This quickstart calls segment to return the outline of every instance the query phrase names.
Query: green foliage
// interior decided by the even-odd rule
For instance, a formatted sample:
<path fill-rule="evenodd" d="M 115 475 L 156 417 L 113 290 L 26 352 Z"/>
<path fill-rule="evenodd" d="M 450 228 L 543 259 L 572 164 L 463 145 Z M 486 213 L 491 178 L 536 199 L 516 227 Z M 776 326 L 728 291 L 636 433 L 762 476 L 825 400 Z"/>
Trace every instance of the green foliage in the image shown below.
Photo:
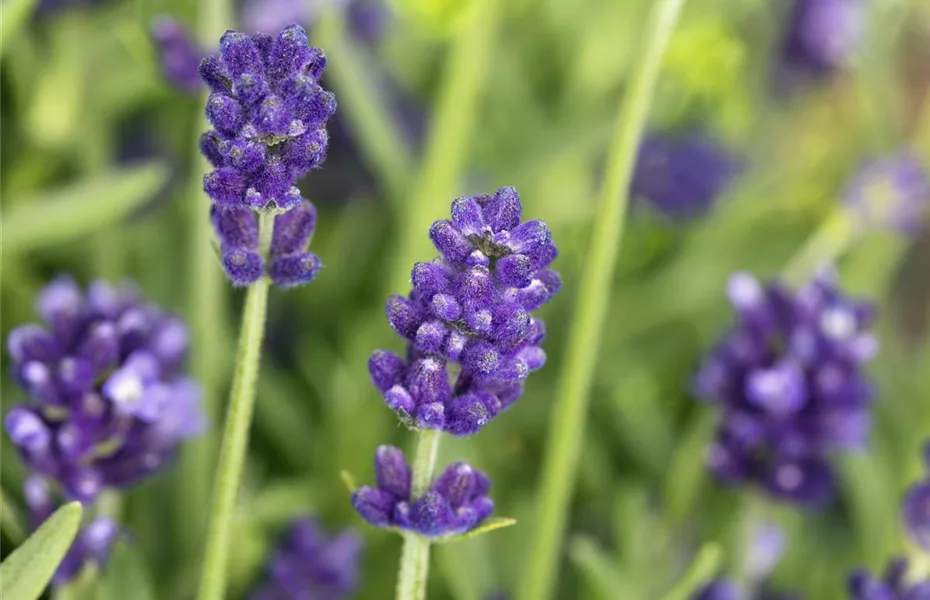
<path fill-rule="evenodd" d="M 166 183 L 169 173 L 165 164 L 158 162 L 151 162 L 140 166 L 115 169 L 65 187 L 47 192 L 39 196 L 18 202 L 16 207 L 4 212 L 2 217 L 4 225 L 3 250 L 14 255 L 45 246 L 74 240 L 91 234 L 106 226 L 116 226 L 118 222 L 140 206 Z"/>
<path fill-rule="evenodd" d="M 923 97 L 927 12 L 920 0 L 873 1 L 869 37 L 853 69 L 799 90 L 774 89 L 772 70 L 784 12 L 766 0 L 690 0 L 663 60 L 647 128 L 700 128 L 729 145 L 745 166 L 737 182 L 704 218 L 673 222 L 636 200 L 627 219 L 597 345 L 590 351 L 591 386 L 573 493 L 566 499 L 566 529 L 554 597 L 658 600 L 672 589 L 682 598 L 713 571 L 736 575 L 747 526 L 757 517 L 776 521 L 788 534 L 787 551 L 771 576 L 774 586 L 818 600 L 841 600 L 846 572 L 859 564 L 876 570 L 891 556 L 908 551 L 897 515 L 901 491 L 924 472 L 918 448 L 930 434 L 930 355 L 926 334 L 928 244 L 887 233 L 838 227 L 834 210 L 860 160 L 877 153 L 913 147 L 930 168 L 930 112 Z M 559 246 L 563 293 L 540 312 L 547 326 L 548 365 L 528 379 L 526 396 L 476 437 L 443 441 L 437 468 L 462 459 L 489 473 L 497 514 L 515 516 L 520 526 L 434 547 L 429 600 L 482 600 L 493 591 L 516 591 L 538 528 L 539 484 L 558 383 L 580 320 L 572 309 L 579 295 L 619 100 L 629 92 L 652 0 L 398 0 L 385 37 L 372 43 L 355 38 L 346 15 L 328 12 L 311 33 L 329 57 L 327 85 L 338 94 L 340 123 L 326 164 L 300 184 L 321 212 L 313 246 L 326 265 L 313 285 L 269 295 L 267 335 L 230 558 L 230 599 L 251 588 L 283 528 L 297 513 L 319 514 L 329 527 L 354 527 L 366 540 L 360 600 L 382 600 L 395 583 L 400 539 L 364 525 L 351 507 L 339 470 L 370 483 L 374 448 L 387 442 L 411 450 L 411 438 L 370 384 L 365 361 L 376 347 L 403 352 L 383 314 L 386 295 L 408 291 L 411 262 L 433 258 L 426 231 L 457 196 L 514 184 L 521 191 L 526 217 L 546 220 Z M 34 318 L 34 295 L 56 273 L 71 273 L 79 280 L 133 278 L 145 294 L 191 321 L 193 371 L 205 381 L 214 418 L 197 463 L 191 444 L 175 469 L 126 493 L 121 522 L 131 534 L 92 583 L 100 598 L 185 599 L 195 594 L 243 295 L 220 280 L 209 234 L 195 140 L 204 127 L 202 99 L 184 96 L 162 80 L 148 33 L 153 15 L 168 12 L 194 27 L 205 46 L 239 24 L 224 0 L 116 0 L 33 15 L 33 1 L 2 0 L 2 259 L 0 335 Z M 821 513 L 801 513 L 784 506 L 749 507 L 756 491 L 720 488 L 707 474 L 703 458 L 715 425 L 714 411 L 694 399 L 688 388 L 700 358 L 732 321 L 722 290 L 729 273 L 745 269 L 764 278 L 781 272 L 795 259 L 802 273 L 822 252 L 844 254 L 838 265 L 843 286 L 879 304 L 881 353 L 869 367 L 877 388 L 873 442 L 866 454 L 838 458 L 842 498 Z M 21 542 L 23 469 L 4 433 L 0 471 L 4 555 Z M 427 123 L 424 138 L 412 136 L 396 113 L 398 88 Z M 9 376 L 0 379 L 3 412 L 25 397 Z M 699 549 L 719 542 L 717 562 L 698 562 Z M 123 162 L 133 153 L 147 155 L 141 162 Z"/>
<path fill-rule="evenodd" d="M 7 600 L 36 600 L 48 584 L 75 537 L 80 526 L 82 511 L 80 503 L 73 502 L 61 507 L 20 546 L 9 555 L 0 565 L 0 595 Z"/>

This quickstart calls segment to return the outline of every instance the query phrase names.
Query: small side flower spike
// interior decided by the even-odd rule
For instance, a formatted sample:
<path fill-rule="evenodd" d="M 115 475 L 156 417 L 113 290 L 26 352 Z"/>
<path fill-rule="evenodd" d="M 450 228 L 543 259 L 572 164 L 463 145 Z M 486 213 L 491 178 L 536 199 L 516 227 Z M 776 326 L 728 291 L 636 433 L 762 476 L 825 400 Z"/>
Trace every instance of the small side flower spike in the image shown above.
<path fill-rule="evenodd" d="M 429 490 L 418 498 L 412 498 L 410 489 L 411 471 L 404 455 L 399 449 L 389 446 L 380 446 L 377 451 L 375 461 L 377 487 L 363 486 L 353 492 L 352 501 L 357 512 L 367 521 L 376 527 L 393 528 L 409 531 L 431 538 L 445 538 L 464 534 L 475 529 L 492 514 L 495 505 L 488 496 L 490 482 L 483 473 L 462 462 L 450 464 L 436 479 Z"/>

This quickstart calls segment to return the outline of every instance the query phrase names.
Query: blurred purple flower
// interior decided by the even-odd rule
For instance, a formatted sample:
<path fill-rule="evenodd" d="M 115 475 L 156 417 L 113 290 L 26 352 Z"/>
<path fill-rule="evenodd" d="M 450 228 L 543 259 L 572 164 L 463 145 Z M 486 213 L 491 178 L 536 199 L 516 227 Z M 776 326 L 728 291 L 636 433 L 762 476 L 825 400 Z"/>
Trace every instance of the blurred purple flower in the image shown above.
<path fill-rule="evenodd" d="M 684 220 L 705 214 L 731 183 L 738 171 L 737 163 L 724 148 L 705 135 L 695 132 L 683 134 L 655 134 L 647 137 L 640 147 L 631 187 L 632 196 L 645 198 L 656 210 L 673 219 Z"/>
<path fill-rule="evenodd" d="M 795 0 L 790 13 L 781 49 L 782 68 L 787 71 L 819 77 L 827 76 L 847 66 L 855 53 L 863 43 L 868 16 L 866 3 L 862 0 Z"/>
<path fill-rule="evenodd" d="M 493 512 L 494 504 L 488 496 L 490 481 L 483 473 L 462 462 L 452 463 L 437 477 L 428 491 L 418 498 L 411 498 L 411 471 L 403 452 L 397 448 L 389 446 L 380 446 L 376 452 L 375 463 L 377 487 L 364 486 L 357 489 L 352 496 L 352 503 L 358 513 L 367 521 L 376 527 L 400 529 L 415 532 L 428 538 L 439 538 L 464 534 L 480 525 Z"/>
<path fill-rule="evenodd" d="M 90 502 L 105 486 L 126 487 L 160 468 L 172 457 L 180 441 L 201 433 L 204 424 L 199 405 L 199 390 L 193 381 L 184 376 L 182 368 L 189 341 L 186 324 L 141 299 L 135 289 L 127 286 L 115 289 L 103 282 L 94 282 L 85 293 L 70 278 L 62 277 L 49 284 L 38 297 L 37 308 L 46 325 L 26 324 L 11 331 L 7 341 L 14 379 L 28 394 L 31 402 L 12 407 L 5 417 L 6 430 L 31 470 L 59 483 L 68 497 Z"/>
<path fill-rule="evenodd" d="M 925 228 L 930 211 L 930 176 L 913 154 L 905 153 L 870 162 L 863 166 L 852 179 L 846 192 L 845 203 L 866 225 L 890 228 L 909 235 L 917 235 Z"/>
<path fill-rule="evenodd" d="M 199 64 L 207 54 L 194 43 L 192 32 L 181 22 L 168 15 L 159 15 L 154 20 L 151 27 L 151 35 L 159 56 L 159 62 L 164 78 L 184 92 L 190 94 L 197 94 L 202 88 L 202 84 L 198 70 Z"/>
<path fill-rule="evenodd" d="M 250 596 L 250 600 L 341 600 L 351 597 L 357 589 L 359 580 L 358 567 L 361 551 L 361 540 L 356 534 L 347 531 L 331 537 L 324 532 L 316 519 L 303 516 L 292 523 L 266 567 L 266 581 Z"/>
<path fill-rule="evenodd" d="M 903 521 L 905 529 L 912 540 L 926 550 L 930 551 L 930 476 L 926 476 L 923 480 L 913 485 L 906 494 L 903 501 Z M 924 460 L 926 468 L 930 468 L 930 441 L 924 445 Z"/>
<path fill-rule="evenodd" d="M 369 360 L 369 374 L 390 408 L 411 426 L 443 430 L 454 435 L 473 435 L 522 394 L 523 380 L 545 363 L 545 354 L 540 346 L 545 334 L 543 322 L 530 314 L 552 298 L 562 285 L 558 274 L 548 268 L 558 255 L 548 227 L 539 220 L 521 222 L 522 206 L 516 190 L 502 187 L 493 194 L 459 198 L 452 203 L 452 220 L 435 221 L 429 234 L 441 257 L 440 261 L 416 263 L 411 274 L 413 289 L 407 297 L 396 295 L 389 298 L 386 307 L 388 319 L 395 331 L 409 342 L 406 359 L 384 350 L 376 351 Z M 461 366 L 455 385 L 450 385 L 447 367 L 450 362 Z"/>
<path fill-rule="evenodd" d="M 915 582 L 907 579 L 908 564 L 906 559 L 900 558 L 890 562 L 882 578 L 876 578 L 863 569 L 857 569 L 850 574 L 847 588 L 851 600 L 927 600 L 930 596 L 930 580 Z"/>
<path fill-rule="evenodd" d="M 835 494 L 834 473 L 827 459 L 833 449 L 861 449 L 867 442 L 871 419 L 870 406 L 872 387 L 861 367 L 877 353 L 877 340 L 865 330 L 875 318 L 871 305 L 843 297 L 830 274 L 821 274 L 796 293 L 774 282 L 763 288 L 751 275 L 740 273 L 731 277 L 727 292 L 739 320 L 704 362 L 695 379 L 695 394 L 719 407 L 721 414 L 716 439 L 708 451 L 708 465 L 720 481 L 733 484 L 753 482 L 763 486 L 770 495 L 804 505 L 821 505 L 831 500 Z"/>

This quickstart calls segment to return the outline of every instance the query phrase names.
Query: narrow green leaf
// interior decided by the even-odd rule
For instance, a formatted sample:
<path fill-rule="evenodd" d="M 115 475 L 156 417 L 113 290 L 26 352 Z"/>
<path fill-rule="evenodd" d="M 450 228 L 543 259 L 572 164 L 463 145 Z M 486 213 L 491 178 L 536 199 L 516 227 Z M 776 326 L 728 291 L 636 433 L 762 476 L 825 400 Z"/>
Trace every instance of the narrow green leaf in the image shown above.
<path fill-rule="evenodd" d="M 12 505 L 8 496 L 5 490 L 0 489 L 0 527 L 2 530 L 14 544 L 21 544 L 26 537 L 26 533 L 22 524 L 21 516 L 16 508 Z"/>
<path fill-rule="evenodd" d="M 617 598 L 639 598 L 643 597 L 640 586 L 636 578 L 625 572 L 616 559 L 608 555 L 600 548 L 596 542 L 584 536 L 579 536 L 571 541 L 569 548 L 569 557 L 596 597 L 611 600 Z"/>
<path fill-rule="evenodd" d="M 480 526 L 462 535 L 451 536 L 437 541 L 437 543 L 447 543 L 461 541 L 485 534 L 495 530 L 511 526 L 516 524 L 516 520 L 511 518 L 491 518 L 486 521 Z"/>
<path fill-rule="evenodd" d="M 340 474 L 342 480 L 345 485 L 350 493 L 354 493 L 355 490 L 359 487 L 355 478 L 354 475 L 346 470 L 342 470 Z"/>
<path fill-rule="evenodd" d="M 0 21 L 0 39 L 2 39 L 2 44 L 0 44 L 0 53 L 9 46 L 11 42 L 32 13 L 37 0 L 4 0 L 0 6 L 3 17 Z"/>
<path fill-rule="evenodd" d="M 51 579 L 56 569 L 64 557 L 76 535 L 81 522 L 82 508 L 79 502 L 72 502 L 61 507 L 31 536 L 0 565 L 0 596 L 5 600 L 34 600 L 39 597 Z"/>
<path fill-rule="evenodd" d="M 15 208 L 2 213 L 3 230 L 2 248 L 5 253 L 22 252 L 43 246 L 67 241 L 87 235 L 100 228 L 117 222 L 148 199 L 164 185 L 169 175 L 169 170 L 163 162 L 153 161 L 136 167 L 117 169 L 17 204 Z"/>
<path fill-rule="evenodd" d="M 662 600 L 687 600 L 703 585 L 712 579 L 720 565 L 722 557 L 721 547 L 715 543 L 707 543 L 700 550 L 692 563 L 677 584 L 664 596 Z"/>
<path fill-rule="evenodd" d="M 704 461 L 705 451 L 713 432 L 715 418 L 708 411 L 697 417 L 690 426 L 674 452 L 663 483 L 664 511 L 672 527 L 677 525 L 691 510 L 705 477 Z"/>

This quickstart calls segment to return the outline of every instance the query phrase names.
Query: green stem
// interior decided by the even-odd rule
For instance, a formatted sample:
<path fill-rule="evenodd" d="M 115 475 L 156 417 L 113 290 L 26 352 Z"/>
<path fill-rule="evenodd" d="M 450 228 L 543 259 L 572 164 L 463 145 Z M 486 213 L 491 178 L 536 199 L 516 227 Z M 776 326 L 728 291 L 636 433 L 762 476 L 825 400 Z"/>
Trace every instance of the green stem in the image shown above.
<path fill-rule="evenodd" d="M 429 566 L 430 539 L 411 533 L 405 533 L 396 591 L 396 600 L 425 600 Z M 435 465 L 440 436 L 439 430 L 419 430 L 412 475 L 411 498 L 419 498 L 429 489 Z"/>
<path fill-rule="evenodd" d="M 237 497 L 241 482 L 254 406 L 255 394 L 265 322 L 269 280 L 265 276 L 249 287 L 246 296 L 232 387 L 216 475 L 209 532 L 199 595 L 199 600 L 220 600 L 224 597 L 229 549 Z M 266 257 L 274 222 L 274 213 L 262 212 L 259 218 L 260 252 Z"/>
<path fill-rule="evenodd" d="M 212 242 L 215 238 L 209 216 L 209 201 L 202 190 L 202 178 L 212 167 L 196 149 L 193 153 L 188 207 L 189 234 L 188 251 L 191 255 L 187 286 L 187 309 L 189 313 L 192 337 L 191 352 L 191 373 L 201 386 L 202 407 L 208 422 L 217 423 L 220 417 L 223 375 L 226 368 L 224 348 L 228 340 L 224 279 Z M 186 444 L 175 482 L 175 496 L 180 558 L 182 562 L 191 559 L 204 534 L 203 525 L 209 517 L 210 476 L 215 460 L 217 441 L 215 432 L 209 430 L 200 438 Z M 201 0 L 197 17 L 197 36 L 201 47 L 215 48 L 223 31 L 234 26 L 230 0 Z M 197 104 L 192 128 L 197 137 L 191 140 L 193 149 L 199 148 L 199 135 L 209 127 L 202 113 L 208 96 L 205 92 Z"/>
<path fill-rule="evenodd" d="M 707 543 L 700 550 L 695 558 L 682 577 L 670 591 L 663 596 L 662 600 L 686 600 L 694 595 L 700 587 L 708 583 L 715 575 L 721 562 L 721 549 L 717 544 Z"/>
<path fill-rule="evenodd" d="M 423 164 L 409 200 L 396 203 L 398 217 L 397 250 L 389 266 L 387 283 L 390 291 L 403 289 L 410 284 L 410 270 L 415 261 L 427 254 L 429 239 L 424 235 L 440 210 L 445 209 L 456 193 L 468 156 L 474 133 L 479 129 L 477 121 L 478 106 L 490 69 L 488 64 L 492 53 L 497 12 L 502 3 L 498 0 L 477 0 L 471 23 L 458 34 L 454 46 L 448 53 L 443 71 L 444 77 L 423 157 Z"/>
<path fill-rule="evenodd" d="M 333 59 L 327 68 L 327 76 L 339 100 L 340 114 L 346 118 L 358 140 L 361 152 L 387 190 L 393 202 L 401 201 L 409 176 L 412 161 L 410 148 L 384 100 L 384 95 L 366 69 L 366 64 L 375 64 L 370 60 L 363 60 L 363 51 L 346 35 L 343 11 L 336 9 L 324 10 L 315 30 L 317 41 Z"/>
<path fill-rule="evenodd" d="M 842 206 L 837 206 L 827 218 L 811 235 L 800 249 L 787 264 L 782 273 L 783 279 L 791 285 L 802 285 L 818 268 L 830 263 L 848 250 L 857 239 L 859 231 L 855 215 L 849 210 Z"/>
<path fill-rule="evenodd" d="M 518 600 L 546 600 L 554 594 L 559 558 L 569 502 L 575 483 L 593 374 L 597 362 L 599 341 L 607 311 L 613 273 L 624 227 L 629 185 L 638 145 L 645 124 L 663 53 L 684 0 L 659 0 L 654 3 L 645 37 L 644 50 L 619 113 L 608 159 L 608 166 L 594 222 L 588 254 L 582 272 L 570 337 L 565 352 L 566 359 L 559 383 L 556 404 L 551 416 L 541 476 L 539 514 L 529 549 L 530 554 L 518 592 Z"/>

